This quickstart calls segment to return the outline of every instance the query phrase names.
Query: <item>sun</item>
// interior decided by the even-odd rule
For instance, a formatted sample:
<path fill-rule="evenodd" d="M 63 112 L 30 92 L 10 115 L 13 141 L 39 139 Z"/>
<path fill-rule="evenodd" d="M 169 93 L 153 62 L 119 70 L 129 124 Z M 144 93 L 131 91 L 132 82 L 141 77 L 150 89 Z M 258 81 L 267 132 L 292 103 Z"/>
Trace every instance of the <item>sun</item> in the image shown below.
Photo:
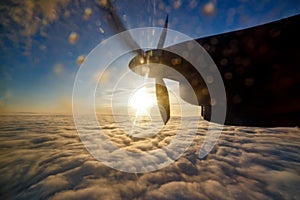
<path fill-rule="evenodd" d="M 153 106 L 155 102 L 154 102 L 153 98 L 147 90 L 145 86 L 135 91 L 131 97 L 129 99 L 129 106 L 136 110 L 136 116 L 143 115 L 149 115 L 149 109 Z"/>

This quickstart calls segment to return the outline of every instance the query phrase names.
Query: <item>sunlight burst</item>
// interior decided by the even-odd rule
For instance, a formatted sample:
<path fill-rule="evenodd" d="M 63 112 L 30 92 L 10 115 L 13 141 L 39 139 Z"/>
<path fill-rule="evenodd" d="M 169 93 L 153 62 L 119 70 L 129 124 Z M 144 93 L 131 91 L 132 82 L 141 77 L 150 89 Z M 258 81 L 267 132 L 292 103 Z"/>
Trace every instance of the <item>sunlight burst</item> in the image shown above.
<path fill-rule="evenodd" d="M 136 91 L 135 92 L 130 98 L 129 101 L 129 105 L 133 108 L 134 108 L 136 112 L 136 116 L 143 115 L 149 115 L 149 110 L 154 104 L 155 103 L 148 91 L 147 93 L 146 87 L 142 87 Z"/>

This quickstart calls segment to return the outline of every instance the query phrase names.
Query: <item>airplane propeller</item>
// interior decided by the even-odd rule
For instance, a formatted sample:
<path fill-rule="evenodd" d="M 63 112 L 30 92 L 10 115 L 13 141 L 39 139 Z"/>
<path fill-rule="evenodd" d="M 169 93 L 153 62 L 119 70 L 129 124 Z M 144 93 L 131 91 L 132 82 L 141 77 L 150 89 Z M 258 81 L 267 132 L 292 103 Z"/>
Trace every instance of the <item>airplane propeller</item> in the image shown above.
<path fill-rule="evenodd" d="M 159 107 L 160 114 L 163 120 L 164 124 L 166 124 L 170 118 L 170 102 L 169 97 L 168 90 L 164 81 L 162 77 L 157 74 L 157 77 L 155 77 L 155 87 L 156 93 L 157 103 Z M 101 8 L 106 10 L 109 14 L 114 23 L 110 25 L 114 25 L 114 27 L 110 27 L 117 33 L 122 32 L 127 30 L 122 22 L 119 15 L 118 16 L 117 11 L 111 1 L 107 1 L 107 5 L 103 6 L 100 5 Z M 132 37 L 128 31 L 128 35 L 127 33 L 124 38 L 124 43 L 132 49 L 134 49 L 134 52 L 143 60 L 149 60 L 149 55 L 147 55 L 149 51 L 145 52 L 136 42 Z M 163 51 L 159 49 L 163 48 L 165 41 L 167 32 L 168 22 L 168 15 L 167 15 L 163 29 L 160 37 L 158 42 L 156 54 L 159 58 L 162 57 Z"/>
<path fill-rule="evenodd" d="M 155 81 L 157 103 L 159 106 L 160 113 L 165 125 L 167 123 L 170 117 L 170 103 L 168 91 L 164 81 L 162 78 L 163 77 L 157 77 Z M 166 37 L 168 22 L 168 15 L 167 15 L 164 26 L 164 28 L 160 37 L 158 44 L 157 49 L 162 49 L 165 41 Z M 162 57 L 162 52 L 164 51 L 159 51 L 159 52 L 158 56 Z"/>
<path fill-rule="evenodd" d="M 299 24 L 300 20 L 300 14 L 294 16 L 269 23 L 245 29 L 210 36 L 194 40 L 199 44 L 208 46 L 207 52 L 213 61 L 218 64 L 217 67 L 222 77 L 226 92 L 226 118 L 224 124 L 229 125 L 256 126 L 299 126 L 299 104 L 295 103 L 299 100 L 299 95 L 295 92 L 299 87 L 299 79 L 297 76 L 299 73 L 299 33 L 298 29 L 294 29 L 295 24 Z M 138 45 L 129 33 L 125 32 L 127 35 L 123 41 L 132 49 L 138 49 L 134 52 L 137 54 L 129 63 L 129 68 L 134 72 L 140 75 L 155 79 L 156 95 L 160 113 L 165 124 L 169 121 L 170 115 L 169 94 L 163 79 L 164 78 L 179 82 L 179 89 L 180 97 L 189 104 L 202 106 L 202 115 L 204 119 L 212 122 L 219 123 L 219 121 L 212 119 L 212 100 L 205 81 L 201 75 L 197 71 L 193 65 L 183 58 L 173 53 L 166 48 L 162 50 L 166 37 L 168 21 L 168 15 L 156 49 L 144 51 Z M 111 2 L 107 0 L 106 8 L 110 14 L 118 32 L 126 30 Z M 156 66 L 155 64 L 163 64 L 180 73 L 186 81 L 184 81 L 171 70 Z M 177 44 L 167 48 L 186 48 L 189 41 Z M 148 71 L 143 70 L 144 61 L 151 65 Z M 172 63 L 173 58 L 179 58 L 178 62 Z M 191 98 L 193 93 L 196 95 L 196 99 Z M 216 41 L 214 45 L 211 41 Z M 187 87 L 189 84 L 191 88 Z"/>

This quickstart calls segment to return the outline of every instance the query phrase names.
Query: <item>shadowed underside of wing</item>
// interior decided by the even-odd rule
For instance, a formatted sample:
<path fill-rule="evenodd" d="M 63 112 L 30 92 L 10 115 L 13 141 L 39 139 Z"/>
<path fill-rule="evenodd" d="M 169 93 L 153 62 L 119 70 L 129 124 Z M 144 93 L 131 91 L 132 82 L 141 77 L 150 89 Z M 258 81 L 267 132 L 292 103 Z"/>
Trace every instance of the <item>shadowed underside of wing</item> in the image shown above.
<path fill-rule="evenodd" d="M 300 29 L 296 28 L 300 22 L 300 15 L 298 15 L 278 21 L 251 28 L 198 39 L 197 40 L 207 51 L 216 64 L 220 72 L 224 82 L 227 98 L 227 109 L 226 124 L 233 125 L 262 126 L 293 126 L 300 125 L 300 93 L 298 92 L 300 88 Z M 205 119 L 210 120 L 211 112 L 211 105 L 204 105 L 203 116 Z"/>

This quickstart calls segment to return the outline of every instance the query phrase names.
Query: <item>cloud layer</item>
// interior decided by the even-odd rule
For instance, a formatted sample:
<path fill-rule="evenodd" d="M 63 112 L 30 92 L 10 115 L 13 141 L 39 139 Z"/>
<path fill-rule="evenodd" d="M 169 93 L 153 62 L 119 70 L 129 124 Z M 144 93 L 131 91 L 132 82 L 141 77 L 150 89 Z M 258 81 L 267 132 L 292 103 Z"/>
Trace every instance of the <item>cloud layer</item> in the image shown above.
<path fill-rule="evenodd" d="M 209 155 L 203 159 L 198 159 L 198 152 L 206 132 L 207 125 L 205 121 L 200 122 L 196 137 L 193 143 L 183 156 L 167 167 L 155 172 L 140 174 L 133 174 L 121 172 L 107 167 L 96 160 L 87 152 L 77 135 L 72 116 L 66 115 L 43 115 L 25 114 L 23 115 L 1 115 L 0 125 L 1 129 L 0 141 L 0 193 L 1 199 L 139 199 L 300 199 L 298 188 L 300 184 L 300 159 L 299 155 L 300 137 L 298 128 L 257 128 L 226 126 L 217 144 Z M 126 135 L 114 137 L 118 129 L 114 123 L 106 123 L 103 127 L 110 138 L 121 147 L 131 150 L 139 150 L 143 151 L 160 147 L 172 139 L 172 125 L 166 132 L 167 134 L 147 139 L 134 140 Z"/>

